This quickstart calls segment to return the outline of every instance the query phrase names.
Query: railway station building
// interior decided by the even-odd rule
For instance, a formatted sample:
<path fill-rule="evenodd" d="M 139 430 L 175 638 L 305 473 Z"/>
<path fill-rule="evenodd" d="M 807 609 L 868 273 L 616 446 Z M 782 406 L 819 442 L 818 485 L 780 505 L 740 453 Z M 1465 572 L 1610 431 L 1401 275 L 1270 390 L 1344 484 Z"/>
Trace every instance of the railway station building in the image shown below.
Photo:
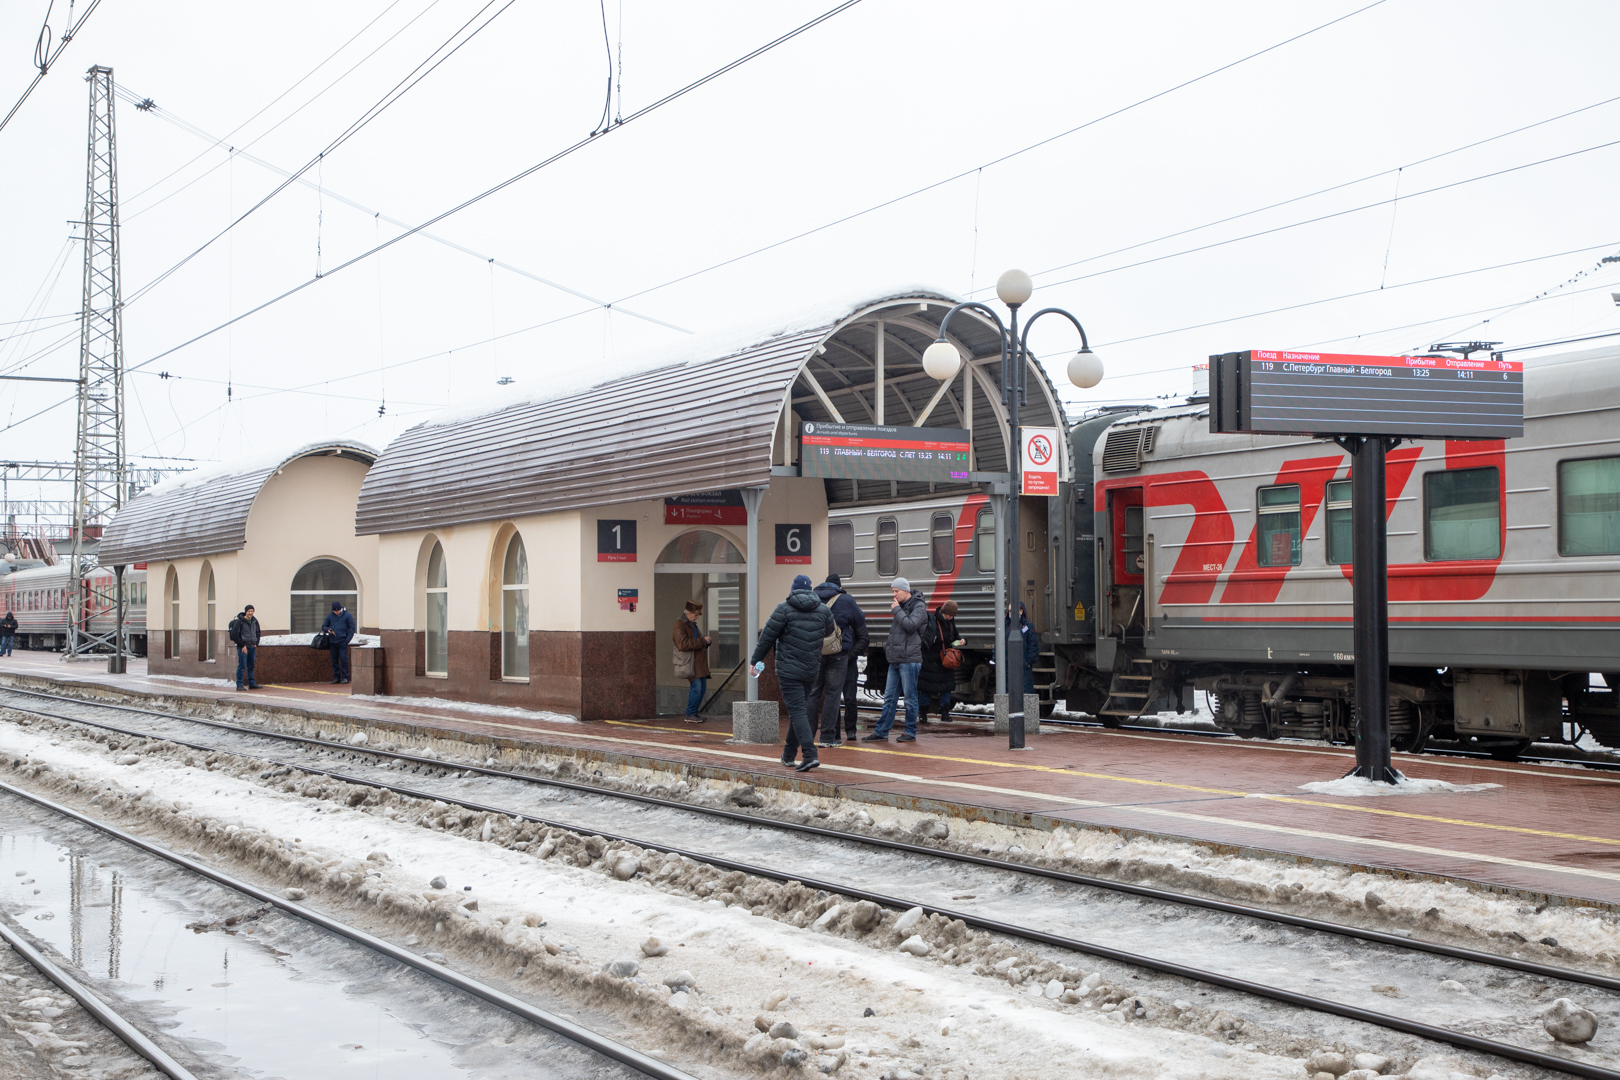
<path fill-rule="evenodd" d="M 912 502 L 981 491 L 980 474 L 1007 471 L 1007 415 L 1001 400 L 1000 336 L 993 324 L 969 310 L 952 319 L 950 335 L 965 363 L 944 383 L 926 374 L 920 359 L 955 300 L 942 292 L 911 290 L 827 307 L 787 323 L 653 354 L 610 376 L 574 360 L 538 391 L 448 412 L 404 432 L 363 475 L 354 520 L 358 541 L 375 544 L 377 595 L 364 621 L 381 629 L 383 671 L 378 693 L 502 704 L 596 720 L 645 718 L 683 708 L 688 684 L 674 675 L 671 633 L 688 600 L 702 601 L 704 632 L 718 636 L 710 655 L 715 712 L 746 694 L 746 644 L 801 572 L 818 582 L 838 567 L 874 623 L 874 643 L 881 645 L 890 601 L 874 534 L 853 528 L 828 529 L 828 509 Z M 974 461 L 952 482 L 834 479 L 803 474 L 802 438 L 818 423 L 968 429 Z M 1062 407 L 1039 364 L 1031 364 L 1024 423 L 1063 427 Z M 1046 498 L 1025 499 L 1031 578 L 1044 580 Z M 947 526 L 942 538 L 955 567 L 975 541 L 977 518 Z M 892 553 L 924 557 L 935 543 L 925 526 L 886 538 Z M 996 627 L 987 603 L 981 632 L 987 644 Z M 759 695 L 777 696 L 769 665 Z"/>
<path fill-rule="evenodd" d="M 354 510 L 364 477 L 378 456 L 373 448 L 354 442 L 328 440 L 259 460 L 233 463 L 173 479 L 130 501 L 109 524 L 100 545 L 100 565 L 145 568 L 147 587 L 148 672 L 154 674 L 234 680 L 235 662 L 227 627 L 246 603 L 253 603 L 265 636 L 314 633 L 336 599 L 354 612 L 361 632 L 377 633 L 377 538 L 354 532 Z M 308 647 L 261 648 L 257 674 L 260 682 L 306 682 L 330 678 L 327 657 Z M 370 650 L 354 650 L 355 683 L 365 682 L 361 664 L 370 666 Z"/>

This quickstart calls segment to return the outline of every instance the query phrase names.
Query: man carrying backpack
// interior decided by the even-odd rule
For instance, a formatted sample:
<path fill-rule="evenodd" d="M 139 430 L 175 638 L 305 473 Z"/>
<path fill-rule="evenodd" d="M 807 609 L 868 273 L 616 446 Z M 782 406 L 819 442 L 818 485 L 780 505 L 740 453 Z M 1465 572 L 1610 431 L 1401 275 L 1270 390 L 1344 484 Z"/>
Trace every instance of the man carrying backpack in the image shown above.
<path fill-rule="evenodd" d="M 808 711 L 813 689 L 820 672 L 823 642 L 837 628 L 833 615 L 812 589 L 810 578 L 801 574 L 794 577 L 789 597 L 776 607 L 766 624 L 751 657 L 751 677 L 757 678 L 764 669 L 763 657 L 774 648 L 776 653 L 776 672 L 783 701 L 789 712 L 789 727 L 781 763 L 802 773 L 817 768 L 819 763 Z M 802 748 L 803 760 L 795 766 L 795 758 Z"/>
<path fill-rule="evenodd" d="M 865 646 L 867 635 L 864 614 L 854 598 L 842 590 L 840 574 L 829 573 L 825 582 L 813 591 L 831 611 L 840 634 L 839 646 L 836 652 L 822 655 L 819 683 L 819 702 L 812 702 L 811 713 L 812 722 L 819 718 L 818 748 L 835 748 L 842 745 L 839 739 L 839 714 L 847 672 Z M 852 726 L 848 735 L 853 739 L 855 732 Z"/>
<path fill-rule="evenodd" d="M 236 691 L 259 689 L 255 679 L 256 651 L 262 635 L 260 624 L 256 618 L 254 605 L 248 604 L 228 626 L 229 639 L 238 649 L 238 660 L 236 674 Z"/>

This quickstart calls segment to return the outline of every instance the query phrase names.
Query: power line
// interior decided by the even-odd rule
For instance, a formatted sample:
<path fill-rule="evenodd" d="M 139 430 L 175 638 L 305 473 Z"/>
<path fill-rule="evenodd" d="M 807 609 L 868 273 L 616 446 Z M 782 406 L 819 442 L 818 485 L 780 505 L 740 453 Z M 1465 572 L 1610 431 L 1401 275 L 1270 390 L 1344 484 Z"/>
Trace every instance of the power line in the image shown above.
<path fill-rule="evenodd" d="M 883 201 L 864 209 L 648 288 L 621 297 L 614 303 L 621 303 L 703 275 L 849 222 L 973 175 L 986 168 L 1003 163 L 1160 99 L 1331 27 L 1382 4 L 1386 0 L 1376 1 L 1310 29 L 1112 111 L 1018 149 L 906 193 Z"/>
<path fill-rule="evenodd" d="M 490 0 L 453 33 L 413 70 L 291 177 L 285 180 L 222 230 L 180 261 L 134 292 L 126 303 L 133 303 L 177 271 L 289 186 L 300 176 L 318 165 L 326 155 L 332 153 L 418 84 L 513 5 L 517 0 L 507 0 L 503 6 L 452 48 L 451 43 L 498 0 Z"/>
<path fill-rule="evenodd" d="M 72 24 L 50 55 L 41 62 L 36 59 L 39 70 L 35 77 L 0 123 L 1 131 L 17 113 L 33 91 L 48 73 L 49 69 L 76 36 L 84 24 L 98 7 L 101 0 L 92 0 L 77 23 Z"/>

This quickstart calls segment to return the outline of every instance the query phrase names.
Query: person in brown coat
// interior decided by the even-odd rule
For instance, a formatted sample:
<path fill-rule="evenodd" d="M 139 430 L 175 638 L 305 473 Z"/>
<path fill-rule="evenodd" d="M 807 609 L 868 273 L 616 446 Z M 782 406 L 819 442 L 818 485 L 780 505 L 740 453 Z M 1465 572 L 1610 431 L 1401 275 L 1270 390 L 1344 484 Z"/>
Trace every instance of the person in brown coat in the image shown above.
<path fill-rule="evenodd" d="M 682 616 L 673 629 L 676 676 L 688 678 L 689 692 L 685 715 L 685 722 L 696 724 L 705 722 L 698 714 L 706 692 L 707 681 L 710 675 L 707 651 L 714 638 L 702 634 L 697 623 L 703 612 L 703 603 L 696 601 L 687 601 Z"/>

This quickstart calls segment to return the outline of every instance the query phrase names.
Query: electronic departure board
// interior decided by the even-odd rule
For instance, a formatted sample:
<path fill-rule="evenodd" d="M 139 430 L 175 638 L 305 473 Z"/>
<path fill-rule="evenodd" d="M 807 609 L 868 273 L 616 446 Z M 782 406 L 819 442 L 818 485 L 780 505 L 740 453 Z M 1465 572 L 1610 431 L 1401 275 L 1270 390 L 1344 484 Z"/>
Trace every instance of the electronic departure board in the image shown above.
<path fill-rule="evenodd" d="M 928 427 L 851 425 L 816 421 L 803 423 L 801 434 L 801 475 L 829 478 L 931 482 L 966 482 L 969 478 L 971 434 L 968 430 Z"/>
<path fill-rule="evenodd" d="M 1523 436 L 1523 365 L 1518 361 L 1447 356 L 1382 357 L 1275 350 L 1255 350 L 1210 356 L 1211 432 L 1306 435 L 1348 435 L 1473 440 L 1513 438 Z"/>

